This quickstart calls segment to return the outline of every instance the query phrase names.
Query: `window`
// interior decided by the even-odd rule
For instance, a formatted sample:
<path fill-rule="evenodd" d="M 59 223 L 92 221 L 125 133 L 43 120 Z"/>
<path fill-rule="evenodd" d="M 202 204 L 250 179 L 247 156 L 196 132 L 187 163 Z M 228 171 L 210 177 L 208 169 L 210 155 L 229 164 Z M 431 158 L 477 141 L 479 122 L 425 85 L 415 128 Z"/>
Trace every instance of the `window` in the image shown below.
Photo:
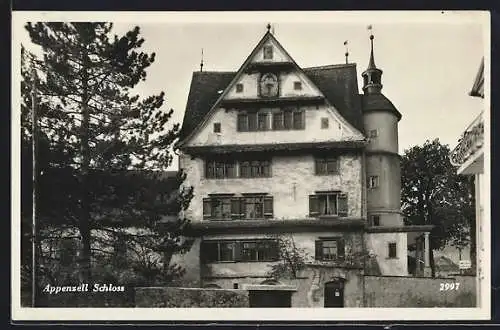
<path fill-rule="evenodd" d="M 328 118 L 321 118 L 321 129 L 327 129 L 329 126 L 329 122 Z"/>
<path fill-rule="evenodd" d="M 338 158 L 334 157 L 330 157 L 332 158 L 315 158 L 315 174 L 318 175 L 329 175 L 338 174 L 339 172 L 339 163 Z"/>
<path fill-rule="evenodd" d="M 378 130 L 376 129 L 372 129 L 374 130 L 370 130 L 369 133 L 369 138 L 374 138 L 378 137 Z"/>
<path fill-rule="evenodd" d="M 269 240 L 261 240 L 259 241 L 241 242 L 241 261 L 272 261 L 278 259 L 278 251 L 279 249 L 277 241 Z"/>
<path fill-rule="evenodd" d="M 395 242 L 392 242 L 388 244 L 388 258 L 397 258 L 397 246 Z"/>
<path fill-rule="evenodd" d="M 284 116 L 283 112 L 275 112 L 274 114 L 273 112 L 272 120 L 273 124 L 272 126 L 273 130 L 283 130 L 284 128 L 283 120 Z"/>
<path fill-rule="evenodd" d="M 380 215 L 372 215 L 371 218 L 371 225 L 374 226 L 380 226 Z"/>
<path fill-rule="evenodd" d="M 269 125 L 268 124 L 268 113 L 258 113 L 258 130 L 260 131 L 264 131 L 268 130 Z"/>
<path fill-rule="evenodd" d="M 204 261 L 209 262 L 228 262 L 235 261 L 235 253 L 236 247 L 233 241 L 222 241 L 220 242 L 203 242 L 203 248 L 202 250 Z"/>
<path fill-rule="evenodd" d="M 346 217 L 348 213 L 348 201 L 347 194 L 338 192 L 333 193 L 319 193 L 315 195 L 309 195 L 309 202 L 310 216 L 314 217 L 326 215 L 337 216 L 342 217 Z"/>
<path fill-rule="evenodd" d="M 272 120 L 273 121 L 272 126 L 273 130 L 297 130 L 305 128 L 305 112 L 301 110 L 295 110 L 297 111 L 289 110 L 284 110 L 273 113 Z"/>
<path fill-rule="evenodd" d="M 302 90 L 302 83 L 299 81 L 295 81 L 294 84 L 294 90 Z"/>
<path fill-rule="evenodd" d="M 242 83 L 238 83 L 237 85 L 236 83 L 236 92 L 238 93 L 242 93 L 244 88 L 243 89 L 243 85 Z"/>
<path fill-rule="evenodd" d="M 250 113 L 238 114 L 237 119 L 237 131 L 243 132 L 254 131 L 265 131 L 269 129 L 269 114 L 264 112 L 248 112 Z"/>
<path fill-rule="evenodd" d="M 370 176 L 369 175 L 367 184 L 368 188 L 377 188 L 379 185 L 379 177 L 377 176 Z"/>
<path fill-rule="evenodd" d="M 277 76 L 271 73 L 266 73 L 261 77 L 260 82 L 260 95 L 264 97 L 277 97 L 279 93 L 278 83 L 278 79 Z"/>
<path fill-rule="evenodd" d="M 207 241 L 203 242 L 201 251 L 203 262 L 237 262 L 241 261 L 245 262 L 252 261 L 275 261 L 279 259 L 279 249 L 277 241 L 268 239 L 259 239 L 261 240 L 243 241 L 230 240 L 220 241 Z"/>
<path fill-rule="evenodd" d="M 231 195 L 214 195 L 203 199 L 203 219 L 210 220 L 234 220 L 241 219 L 246 220 L 272 218 L 273 216 L 273 196 L 253 195 L 241 197 L 235 197 Z"/>
<path fill-rule="evenodd" d="M 243 132 L 248 131 L 248 118 L 246 114 L 238 114 L 237 119 L 237 130 Z"/>
<path fill-rule="evenodd" d="M 271 177 L 271 162 L 267 160 L 254 160 L 252 161 L 240 161 L 240 177 L 245 178 Z"/>
<path fill-rule="evenodd" d="M 345 246 L 343 238 L 332 238 L 330 239 L 323 239 L 315 241 L 315 259 L 325 261 L 336 261 L 341 260 L 345 258 Z"/>
<path fill-rule="evenodd" d="M 273 57 L 273 47 L 271 46 L 264 46 L 263 51 L 263 58 L 266 59 L 272 59 Z"/>
<path fill-rule="evenodd" d="M 228 220 L 233 219 L 232 199 L 230 195 L 228 196 L 218 196 L 214 195 L 209 198 L 203 198 L 203 218 L 205 219 L 224 220 Z M 236 217 L 240 217 L 240 214 L 237 214 Z"/>
<path fill-rule="evenodd" d="M 207 160 L 205 166 L 205 177 L 209 179 L 213 179 L 232 178 L 236 177 L 236 165 L 235 161 L 227 160 L 228 161 L 218 160 Z"/>
<path fill-rule="evenodd" d="M 220 133 L 221 131 L 221 123 L 214 123 L 213 129 L 214 133 Z"/>

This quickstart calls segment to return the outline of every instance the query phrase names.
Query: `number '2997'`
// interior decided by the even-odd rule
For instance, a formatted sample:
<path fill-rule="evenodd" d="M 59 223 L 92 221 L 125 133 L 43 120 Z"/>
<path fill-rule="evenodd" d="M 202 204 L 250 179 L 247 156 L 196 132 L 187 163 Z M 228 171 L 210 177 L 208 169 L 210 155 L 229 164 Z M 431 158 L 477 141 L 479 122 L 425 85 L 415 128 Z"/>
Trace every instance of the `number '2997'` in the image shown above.
<path fill-rule="evenodd" d="M 445 291 L 458 290 L 460 285 L 460 283 L 440 283 L 440 291 Z"/>

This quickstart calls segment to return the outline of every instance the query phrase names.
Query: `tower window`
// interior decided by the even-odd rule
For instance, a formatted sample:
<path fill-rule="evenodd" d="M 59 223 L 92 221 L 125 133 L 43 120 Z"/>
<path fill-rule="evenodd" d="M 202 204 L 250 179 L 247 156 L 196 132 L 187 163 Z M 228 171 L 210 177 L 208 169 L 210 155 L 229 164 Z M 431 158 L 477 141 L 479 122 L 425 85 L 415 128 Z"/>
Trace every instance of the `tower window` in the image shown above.
<path fill-rule="evenodd" d="M 294 90 L 302 90 L 302 83 L 299 81 L 295 81 L 294 84 Z"/>
<path fill-rule="evenodd" d="M 369 131 L 369 138 L 374 138 L 378 137 L 378 131 L 377 129 L 373 129 Z"/>
<path fill-rule="evenodd" d="M 328 118 L 324 117 L 326 118 L 321 118 L 321 129 L 328 129 L 329 126 L 329 122 Z"/>
<path fill-rule="evenodd" d="M 388 244 L 388 258 L 397 258 L 397 244 L 394 242 L 392 242 Z"/>
<path fill-rule="evenodd" d="M 220 133 L 221 131 L 221 123 L 217 122 L 218 123 L 214 123 L 213 129 L 214 133 Z"/>
<path fill-rule="evenodd" d="M 236 92 L 238 93 L 242 93 L 243 91 L 243 85 L 242 83 L 238 83 L 237 85 L 236 83 Z"/>
<path fill-rule="evenodd" d="M 380 226 L 380 215 L 372 215 L 371 218 L 371 222 L 372 226 Z"/>
<path fill-rule="evenodd" d="M 263 58 L 266 59 L 272 59 L 273 57 L 273 47 L 271 46 L 264 46 L 263 51 Z"/>
<path fill-rule="evenodd" d="M 379 185 L 379 177 L 377 176 L 369 176 L 368 178 L 367 187 L 370 188 L 377 188 Z"/>

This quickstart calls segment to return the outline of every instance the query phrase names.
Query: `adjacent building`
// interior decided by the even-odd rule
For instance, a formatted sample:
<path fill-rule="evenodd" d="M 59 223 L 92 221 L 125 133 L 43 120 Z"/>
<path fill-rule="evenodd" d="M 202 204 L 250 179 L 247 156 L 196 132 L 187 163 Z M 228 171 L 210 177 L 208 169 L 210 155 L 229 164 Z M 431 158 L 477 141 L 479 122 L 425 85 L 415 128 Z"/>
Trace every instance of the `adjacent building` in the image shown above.
<path fill-rule="evenodd" d="M 422 233 L 418 252 L 422 257 L 421 276 L 429 274 L 429 226 L 405 226 L 401 213 L 400 200 L 401 188 L 400 157 L 398 153 L 398 123 L 403 115 L 382 92 L 382 70 L 375 65 L 372 35 L 368 66 L 361 76 L 363 83 L 362 94 L 358 90 L 357 64 L 351 63 L 302 68 L 293 59 L 269 29 L 236 72 L 200 71 L 193 73 L 179 145 L 179 168 L 187 173 L 186 185 L 194 187 L 194 197 L 184 216 L 191 220 L 192 235 L 196 237 L 193 248 L 179 259 L 187 270 L 186 276 L 199 286 L 230 289 L 245 288 L 250 291 L 251 304 L 262 306 L 325 307 L 359 307 L 363 305 L 363 275 L 409 276 L 407 232 Z M 270 276 L 269 272 L 290 248 L 302 252 L 308 265 L 294 278 Z"/>

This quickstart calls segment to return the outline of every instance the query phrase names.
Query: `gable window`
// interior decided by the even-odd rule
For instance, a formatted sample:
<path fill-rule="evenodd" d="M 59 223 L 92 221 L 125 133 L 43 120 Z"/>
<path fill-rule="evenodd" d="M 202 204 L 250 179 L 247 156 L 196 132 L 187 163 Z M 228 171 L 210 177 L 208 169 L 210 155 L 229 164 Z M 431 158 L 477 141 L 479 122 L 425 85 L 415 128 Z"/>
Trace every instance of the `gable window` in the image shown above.
<path fill-rule="evenodd" d="M 394 242 L 390 242 L 392 243 L 388 243 L 388 258 L 397 258 L 397 244 Z"/>
<path fill-rule="evenodd" d="M 259 131 L 263 131 L 268 130 L 269 125 L 268 124 L 268 113 L 266 113 L 260 112 L 262 113 L 258 113 L 258 129 Z"/>
<path fill-rule="evenodd" d="M 380 215 L 372 215 L 371 218 L 371 225 L 374 226 L 380 226 Z"/>
<path fill-rule="evenodd" d="M 272 116 L 272 126 L 273 130 L 283 130 L 284 128 L 283 119 L 284 121 L 284 113 L 282 112 L 274 112 Z"/>
<path fill-rule="evenodd" d="M 241 262 L 259 261 L 264 262 L 275 261 L 279 259 L 279 249 L 277 240 L 265 239 L 256 239 L 258 240 L 245 241 L 234 240 L 212 241 L 206 241 L 202 242 L 201 254 L 203 262 L 209 263 L 214 262 Z"/>
<path fill-rule="evenodd" d="M 369 131 L 369 138 L 374 138 L 378 137 L 378 131 L 377 129 L 373 129 Z"/>
<path fill-rule="evenodd" d="M 304 127 L 304 117 L 303 119 L 305 112 L 303 111 L 294 111 L 293 114 L 293 129 L 297 130 L 305 128 Z"/>
<path fill-rule="evenodd" d="M 309 195 L 309 214 L 311 217 L 324 216 L 333 216 L 346 217 L 348 213 L 348 201 L 347 194 L 338 192 L 322 192 L 314 195 Z"/>
<path fill-rule="evenodd" d="M 344 259 L 345 255 L 345 246 L 343 238 L 329 238 L 327 239 L 315 240 L 315 259 L 325 261 L 336 261 Z"/>
<path fill-rule="evenodd" d="M 337 157 L 330 157 L 328 158 L 315 158 L 315 174 L 318 175 L 329 175 L 338 174 L 339 172 L 339 161 Z"/>
<path fill-rule="evenodd" d="M 213 129 L 214 133 L 220 133 L 221 131 L 221 123 L 214 123 Z"/>
<path fill-rule="evenodd" d="M 379 176 L 369 176 L 368 178 L 367 187 L 371 189 L 376 188 L 379 186 Z"/>
<path fill-rule="evenodd" d="M 263 97 L 277 97 L 279 92 L 278 83 L 278 79 L 276 75 L 271 73 L 267 73 L 263 75 L 262 76 L 260 82 L 260 95 Z"/>
<path fill-rule="evenodd" d="M 269 45 L 263 47 L 263 58 L 266 59 L 273 59 L 273 47 Z"/>
<path fill-rule="evenodd" d="M 236 83 L 236 93 L 242 93 L 244 88 L 242 83 L 238 83 L 237 85 Z"/>
<path fill-rule="evenodd" d="M 237 119 L 237 131 L 242 132 L 261 131 L 265 131 L 269 129 L 269 114 L 266 112 L 250 112 L 238 114 Z"/>
<path fill-rule="evenodd" d="M 302 90 L 302 83 L 299 81 L 295 81 L 294 84 L 294 90 Z"/>
<path fill-rule="evenodd" d="M 248 130 L 248 118 L 247 114 L 238 114 L 237 119 L 237 130 L 241 132 L 249 131 Z"/>
<path fill-rule="evenodd" d="M 328 118 L 324 117 L 326 118 L 321 118 L 321 129 L 327 129 L 329 126 L 329 122 Z"/>
<path fill-rule="evenodd" d="M 205 177 L 211 179 L 233 178 L 236 177 L 236 165 L 235 161 L 229 160 L 223 161 L 225 160 L 207 160 L 205 166 Z"/>

